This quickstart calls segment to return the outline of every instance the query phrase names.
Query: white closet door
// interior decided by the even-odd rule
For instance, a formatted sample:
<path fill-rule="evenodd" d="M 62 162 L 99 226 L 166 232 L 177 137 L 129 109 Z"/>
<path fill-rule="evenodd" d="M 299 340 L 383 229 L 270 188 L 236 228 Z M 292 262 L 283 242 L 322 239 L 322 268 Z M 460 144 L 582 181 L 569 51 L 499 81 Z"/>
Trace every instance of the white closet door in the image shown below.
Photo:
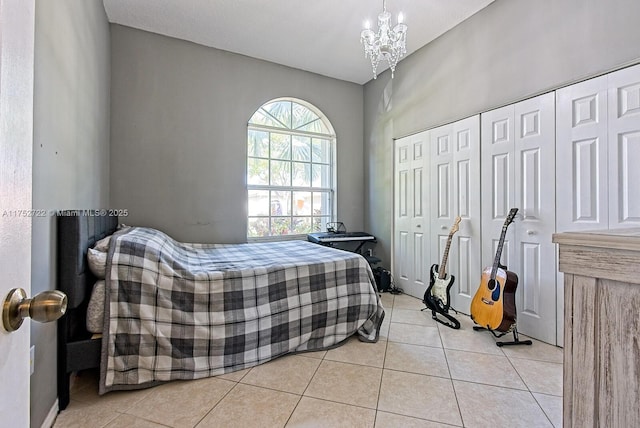
<path fill-rule="evenodd" d="M 640 226 L 640 66 L 633 66 L 608 75 L 608 164 L 609 228 L 632 227 Z"/>
<path fill-rule="evenodd" d="M 425 158 L 428 141 L 428 133 L 425 132 L 396 140 L 395 147 L 395 187 L 394 198 L 395 213 L 394 236 L 394 261 L 393 274 L 396 285 L 412 296 L 422 298 L 428 284 L 429 279 L 428 269 L 425 265 L 429 259 L 427 242 L 428 230 L 428 224 L 425 224 L 424 218 L 428 205 L 427 194 L 425 188 L 426 172 Z"/>
<path fill-rule="evenodd" d="M 556 232 L 602 229 L 607 229 L 609 222 L 606 173 L 607 169 L 607 77 L 603 76 L 556 90 Z M 564 293 L 562 287 L 557 287 L 557 344 L 561 345 L 564 340 Z M 564 284 L 564 276 L 556 266 L 557 285 Z"/>
<path fill-rule="evenodd" d="M 429 184 L 431 205 L 430 210 L 430 227 L 431 233 L 429 238 L 431 259 L 429 265 L 441 263 L 444 250 L 447 240 L 449 231 L 457 214 L 454 211 L 453 177 L 454 173 L 454 141 L 452 124 L 448 124 L 430 130 L 429 158 L 430 166 L 430 177 Z M 456 275 L 448 261 L 447 266 L 447 272 Z M 454 251 L 453 244 L 450 253 Z"/>
<path fill-rule="evenodd" d="M 480 127 L 479 114 L 460 121 L 431 130 L 430 168 L 431 172 L 430 188 L 431 192 L 431 253 L 433 257 L 432 263 L 441 263 L 450 230 L 457 216 L 461 216 L 460 230 L 453 236 L 447 264 L 447 272 L 455 276 L 455 281 L 450 291 L 451 307 L 468 315 L 471 300 L 477 288 L 481 267 L 480 222 Z"/>
<path fill-rule="evenodd" d="M 411 224 L 413 233 L 412 244 L 412 257 L 413 275 L 412 280 L 405 292 L 416 297 L 422 298 L 429 283 L 429 270 L 426 263 L 429 258 L 428 236 L 429 236 L 428 224 L 425 220 L 428 210 L 426 181 L 428 177 L 426 165 L 426 157 L 428 154 L 428 132 L 417 134 L 412 140 L 411 145 L 412 162 L 411 169 L 413 187 L 412 200 L 413 198 Z"/>
<path fill-rule="evenodd" d="M 515 186 L 514 165 L 514 105 L 504 107 L 481 114 L 481 171 L 482 193 L 481 209 L 482 215 L 482 267 L 492 266 L 504 223 L 511 208 L 516 207 L 514 184 Z M 507 229 L 507 232 L 501 257 L 501 263 L 507 266 L 509 270 L 517 271 L 514 241 L 514 223 Z M 480 284 L 481 271 L 477 271 L 477 284 Z"/>
<path fill-rule="evenodd" d="M 412 199 L 410 195 L 413 190 L 410 178 L 411 174 L 411 160 L 410 155 L 411 145 L 410 137 L 406 137 L 395 141 L 394 184 L 394 205 L 395 209 L 394 218 L 394 257 L 393 274 L 396 285 L 402 288 L 406 288 L 411 276 L 412 268 L 410 264 L 410 238 L 413 234 L 411 226 Z"/>
<path fill-rule="evenodd" d="M 607 191 L 607 77 L 603 76 L 557 90 L 556 151 L 556 186 L 557 232 L 582 230 L 607 229 L 609 225 Z"/>
<path fill-rule="evenodd" d="M 519 211 L 513 224 L 508 227 L 500 262 L 517 275 L 519 280 L 516 292 L 517 327 L 520 332 L 550 343 L 556 344 L 556 276 L 555 247 L 550 241 L 555 229 L 555 111 L 554 94 L 550 93 L 485 113 L 481 115 L 482 143 L 482 266 L 492 266 L 506 216 L 511 208 L 517 207 Z"/>
<path fill-rule="evenodd" d="M 451 290 L 452 305 L 456 309 L 466 314 L 470 314 L 470 302 L 476 292 L 482 267 L 481 260 L 481 215 L 480 164 L 480 115 L 475 116 L 453 123 L 454 151 L 454 212 L 461 217 L 460 229 L 454 237 L 452 244 L 453 253 L 450 252 L 450 263 L 456 278 Z"/>
<path fill-rule="evenodd" d="M 555 231 L 555 117 L 555 93 L 549 93 L 515 104 L 515 171 L 515 204 L 519 209 L 519 216 L 514 226 L 517 261 L 508 269 L 517 273 L 519 281 L 516 291 L 517 324 L 519 332 L 552 344 L 556 344 L 556 249 L 550 238 Z"/>

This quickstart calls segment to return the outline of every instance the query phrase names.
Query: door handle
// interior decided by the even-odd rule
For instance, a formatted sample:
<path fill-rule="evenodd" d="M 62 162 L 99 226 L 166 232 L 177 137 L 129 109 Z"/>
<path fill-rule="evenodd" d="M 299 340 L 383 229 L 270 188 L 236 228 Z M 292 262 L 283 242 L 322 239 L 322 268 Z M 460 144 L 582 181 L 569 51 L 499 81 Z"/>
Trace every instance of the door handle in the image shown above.
<path fill-rule="evenodd" d="M 18 329 L 22 324 L 25 318 L 29 317 L 35 321 L 43 323 L 55 321 L 65 313 L 67 308 L 67 298 L 66 294 L 58 290 L 50 290 L 39 293 L 31 299 L 27 298 L 26 292 L 21 288 L 14 288 L 8 294 L 3 304 L 2 317 L 3 325 L 6 331 L 12 332 Z"/>

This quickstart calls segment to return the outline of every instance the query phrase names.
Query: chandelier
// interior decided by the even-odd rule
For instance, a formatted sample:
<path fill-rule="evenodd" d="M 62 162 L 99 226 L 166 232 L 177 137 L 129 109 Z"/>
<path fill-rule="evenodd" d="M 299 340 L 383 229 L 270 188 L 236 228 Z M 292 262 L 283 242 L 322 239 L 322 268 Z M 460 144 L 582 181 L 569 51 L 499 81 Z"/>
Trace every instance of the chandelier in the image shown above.
<path fill-rule="evenodd" d="M 365 23 L 365 28 L 361 33 L 361 42 L 364 46 L 365 58 L 370 57 L 375 80 L 377 77 L 377 69 L 379 62 L 383 59 L 387 61 L 391 70 L 391 77 L 393 78 L 396 65 L 406 52 L 406 36 L 407 26 L 402 22 L 403 18 L 401 12 L 398 16 L 398 24 L 391 29 L 390 24 L 391 15 L 386 9 L 386 0 L 383 0 L 383 10 L 378 16 L 378 31 L 376 33 L 369 28 L 369 22 Z"/>

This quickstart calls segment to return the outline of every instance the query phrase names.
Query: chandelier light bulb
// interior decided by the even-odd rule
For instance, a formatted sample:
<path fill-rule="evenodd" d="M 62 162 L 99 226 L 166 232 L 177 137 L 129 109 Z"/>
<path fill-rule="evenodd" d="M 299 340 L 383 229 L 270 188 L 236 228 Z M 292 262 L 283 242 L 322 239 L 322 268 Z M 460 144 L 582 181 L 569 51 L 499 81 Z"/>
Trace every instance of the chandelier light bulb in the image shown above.
<path fill-rule="evenodd" d="M 378 16 L 378 28 L 377 33 L 370 29 L 369 25 L 369 21 L 366 21 L 365 28 L 361 33 L 361 42 L 364 46 L 365 58 L 370 57 L 374 78 L 377 79 L 377 68 L 381 60 L 387 61 L 391 70 L 391 76 L 394 77 L 394 72 L 398 61 L 403 57 L 406 52 L 406 39 L 407 25 L 403 23 L 404 17 L 401 12 L 398 16 L 398 23 L 391 29 L 391 15 L 386 9 L 386 1 L 383 0 L 383 10 Z"/>

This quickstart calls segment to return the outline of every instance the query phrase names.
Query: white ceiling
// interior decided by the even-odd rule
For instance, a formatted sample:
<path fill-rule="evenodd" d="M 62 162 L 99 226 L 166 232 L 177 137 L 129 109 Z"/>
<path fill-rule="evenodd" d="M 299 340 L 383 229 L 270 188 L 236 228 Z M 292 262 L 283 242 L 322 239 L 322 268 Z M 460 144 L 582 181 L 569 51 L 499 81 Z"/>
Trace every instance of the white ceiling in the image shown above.
<path fill-rule="evenodd" d="M 200 44 L 265 60 L 343 80 L 363 84 L 371 80 L 373 76 L 369 59 L 365 59 L 359 37 L 365 21 L 371 22 L 372 28 L 377 30 L 377 16 L 382 10 L 382 0 L 103 0 L 107 15 L 110 22 L 190 41 Z M 387 0 L 387 9 L 392 15 L 392 23 L 396 22 L 398 13 L 402 11 L 407 27 L 407 56 L 494 1 L 495 0 Z M 381 62 L 378 73 L 387 68 L 386 62 Z M 402 73 L 402 63 L 396 68 L 396 73 Z"/>

